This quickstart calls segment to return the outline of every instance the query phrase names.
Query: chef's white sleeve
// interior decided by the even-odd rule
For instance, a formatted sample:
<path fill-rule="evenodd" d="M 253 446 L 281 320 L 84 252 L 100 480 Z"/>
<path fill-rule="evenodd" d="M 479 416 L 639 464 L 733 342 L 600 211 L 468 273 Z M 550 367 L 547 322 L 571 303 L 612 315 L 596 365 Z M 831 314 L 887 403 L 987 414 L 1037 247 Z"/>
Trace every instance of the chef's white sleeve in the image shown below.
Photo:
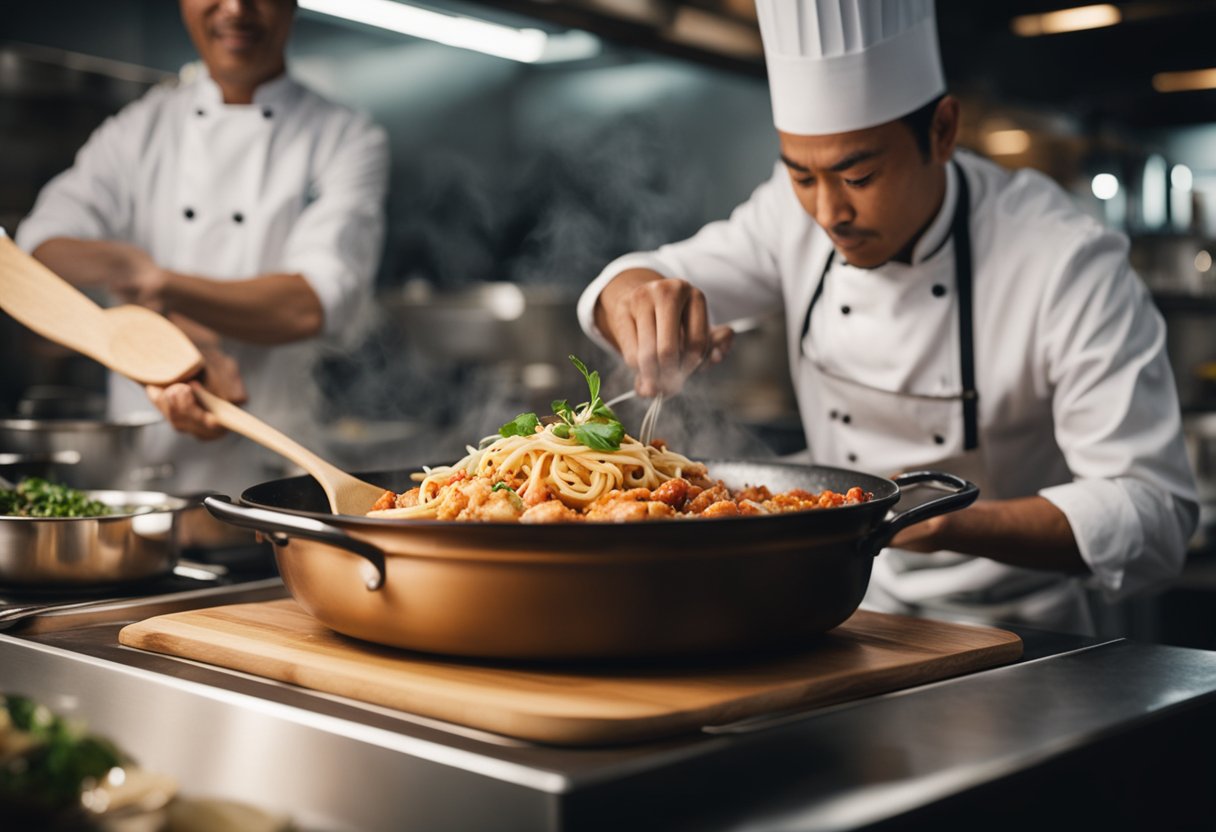
<path fill-rule="evenodd" d="M 133 154 L 139 143 L 139 126 L 146 107 L 142 99 L 104 121 L 79 150 L 71 167 L 54 177 L 41 191 L 31 212 L 18 227 L 15 240 L 22 249 L 31 253 L 43 243 L 57 237 L 96 240 L 126 237 L 132 218 L 132 192 L 130 183 L 135 169 Z"/>
<path fill-rule="evenodd" d="M 1082 556 L 1093 572 L 1092 583 L 1113 601 L 1178 575 L 1198 519 L 1197 494 L 1184 447 L 1177 393 L 1165 348 L 1165 325 L 1127 259 L 1127 240 L 1121 235 L 1095 230 L 1056 278 L 1040 312 L 1048 382 L 1052 390 L 1055 437 L 1075 478 L 1073 482 L 1043 489 L 1040 494 L 1059 508 L 1068 518 Z"/>
<path fill-rule="evenodd" d="M 284 271 L 302 274 L 319 298 L 324 311 L 323 335 L 334 338 L 350 331 L 362 304 L 370 295 L 382 248 L 385 227 L 384 204 L 389 172 L 389 158 L 387 136 L 382 128 L 361 117 L 350 122 L 331 151 L 332 155 L 311 185 L 314 198 L 293 225 L 285 247 Z"/>
<path fill-rule="evenodd" d="M 578 303 L 578 315 L 581 327 L 599 346 L 611 352 L 611 346 L 595 324 L 595 310 L 600 294 L 610 281 L 626 270 L 641 268 L 652 270 L 667 278 L 682 278 L 702 290 L 706 297 L 710 321 L 714 325 L 768 311 L 780 303 L 782 295 L 776 252 L 783 217 L 788 223 L 792 201 L 794 210 L 802 212 L 791 192 L 787 173 L 778 166 L 772 177 L 756 189 L 748 200 L 736 208 L 728 219 L 710 223 L 689 239 L 660 247 L 656 251 L 627 254 L 611 262 L 583 292 Z"/>

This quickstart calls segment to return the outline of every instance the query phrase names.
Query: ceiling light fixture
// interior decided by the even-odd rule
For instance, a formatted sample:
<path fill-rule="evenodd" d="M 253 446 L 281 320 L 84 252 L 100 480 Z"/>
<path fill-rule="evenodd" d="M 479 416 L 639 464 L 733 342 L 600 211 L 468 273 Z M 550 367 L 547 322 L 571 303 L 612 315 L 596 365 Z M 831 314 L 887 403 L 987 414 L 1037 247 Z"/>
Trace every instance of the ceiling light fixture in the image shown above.
<path fill-rule="evenodd" d="M 1091 185 L 1091 190 L 1093 194 L 1097 199 L 1105 201 L 1113 198 L 1118 194 L 1120 185 L 1118 178 L 1114 174 L 1108 173 L 1099 173 L 1092 178 Z"/>
<path fill-rule="evenodd" d="M 1165 72 L 1155 74 L 1152 79 L 1152 84 L 1155 90 L 1162 93 L 1192 91 L 1210 89 L 1216 89 L 1216 68 L 1198 70 Z"/>
<path fill-rule="evenodd" d="M 1013 18 L 1011 25 L 1013 32 L 1019 36 L 1028 37 L 1064 33 L 1112 26 L 1122 22 L 1122 13 L 1114 4 L 1096 4 L 1065 9 L 1039 14 L 1024 15 Z"/>
<path fill-rule="evenodd" d="M 990 156 L 1012 156 L 1022 154 L 1029 149 L 1031 142 L 1030 134 L 1025 130 L 1019 129 L 1003 129 L 991 131 L 984 136 L 984 147 Z"/>
<path fill-rule="evenodd" d="M 298 0 L 302 9 L 453 46 L 525 63 L 540 63 L 588 58 L 599 53 L 599 41 L 591 34 L 579 31 L 551 34 L 535 28 L 517 28 L 461 15 L 443 13 L 388 0 Z"/>

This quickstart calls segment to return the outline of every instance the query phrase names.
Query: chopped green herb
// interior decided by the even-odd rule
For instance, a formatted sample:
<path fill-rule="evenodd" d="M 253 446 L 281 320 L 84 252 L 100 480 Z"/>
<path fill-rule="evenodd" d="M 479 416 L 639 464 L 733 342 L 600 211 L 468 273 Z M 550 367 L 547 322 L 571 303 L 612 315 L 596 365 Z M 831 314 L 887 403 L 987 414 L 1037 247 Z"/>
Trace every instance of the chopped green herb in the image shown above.
<path fill-rule="evenodd" d="M 493 492 L 504 491 L 508 499 L 517 510 L 523 511 L 525 507 L 523 500 L 515 490 L 505 482 L 500 481 L 494 484 L 491 489 Z"/>
<path fill-rule="evenodd" d="M 90 498 L 83 492 L 58 484 L 54 484 L 38 478 L 27 478 L 18 484 L 15 490 L 0 490 L 0 515 L 31 517 L 63 518 L 104 516 L 114 512 L 105 504 Z"/>

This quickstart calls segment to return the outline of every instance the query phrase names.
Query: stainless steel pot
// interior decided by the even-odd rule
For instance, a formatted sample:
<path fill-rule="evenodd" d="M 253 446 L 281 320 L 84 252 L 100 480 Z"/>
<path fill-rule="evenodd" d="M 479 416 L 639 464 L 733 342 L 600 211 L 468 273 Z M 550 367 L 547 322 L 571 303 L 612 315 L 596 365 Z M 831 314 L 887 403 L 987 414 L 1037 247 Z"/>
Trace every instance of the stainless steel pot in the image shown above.
<path fill-rule="evenodd" d="M 114 489 L 139 491 L 163 482 L 174 473 L 172 464 L 148 466 L 138 451 L 138 439 L 143 430 L 159 421 L 158 417 L 148 416 L 113 421 L 82 419 L 0 419 L 0 475 L 14 482 L 31 476 L 81 489 Z M 215 520 L 201 505 L 202 494 L 178 495 L 189 503 L 176 520 L 177 541 L 182 550 L 214 550 L 253 546 L 256 542 L 253 533 Z"/>
<path fill-rule="evenodd" d="M 18 418 L 0 419 L 0 453 L 15 455 L 28 467 L 31 461 L 44 460 L 54 468 L 49 478 L 78 489 L 140 489 L 169 472 L 148 467 L 139 455 L 138 442 L 140 435 L 161 417 L 153 415 L 139 415 L 115 420 L 71 419 L 32 419 Z"/>
<path fill-rule="evenodd" d="M 158 492 L 95 490 L 86 492 L 88 496 L 118 510 L 115 514 L 91 518 L 40 518 L 0 516 L 0 586 L 28 588 L 66 588 L 132 582 L 164 574 L 173 569 L 178 557 L 177 525 L 180 515 L 190 505 L 189 501 Z"/>
<path fill-rule="evenodd" d="M 491 363 L 507 360 L 522 364 L 550 362 L 554 356 L 570 353 L 587 354 L 591 344 L 579 328 L 575 311 L 577 295 L 554 287 L 528 286 L 505 282 L 481 283 L 455 291 L 438 291 L 423 281 L 411 281 L 399 292 L 385 295 L 378 299 L 412 349 L 431 361 Z"/>
<path fill-rule="evenodd" d="M 323 491 L 309 476 L 281 479 L 245 490 L 239 506 L 211 496 L 204 503 L 217 517 L 270 535 L 282 577 L 295 599 L 322 623 L 343 634 L 383 644 L 445 654 L 506 659 L 558 660 L 689 655 L 765 648 L 801 640 L 839 625 L 858 608 L 868 584 L 873 557 L 900 528 L 970 504 L 979 495 L 976 486 L 949 474 L 919 471 L 890 480 L 842 469 L 769 463 L 708 461 L 711 474 L 733 487 L 761 483 L 781 492 L 793 488 L 842 491 L 856 485 L 874 493 L 872 502 L 838 508 L 760 517 L 671 520 L 623 524 L 537 525 L 390 520 L 330 514 Z M 949 493 L 888 518 L 887 513 L 900 498 L 900 486 L 920 482 L 941 484 Z M 361 473 L 360 477 L 399 491 L 412 485 L 408 472 Z"/>

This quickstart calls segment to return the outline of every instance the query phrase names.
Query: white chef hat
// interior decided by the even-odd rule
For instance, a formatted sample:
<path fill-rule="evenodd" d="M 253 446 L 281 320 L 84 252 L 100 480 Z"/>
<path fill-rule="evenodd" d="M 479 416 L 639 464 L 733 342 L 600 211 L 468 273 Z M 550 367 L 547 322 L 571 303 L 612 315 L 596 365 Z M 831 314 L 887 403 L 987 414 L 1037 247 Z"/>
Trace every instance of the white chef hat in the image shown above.
<path fill-rule="evenodd" d="M 775 125 L 781 131 L 801 135 L 824 135 L 873 127 L 909 114 L 945 92 L 932 0 L 755 0 L 766 59 Z"/>

